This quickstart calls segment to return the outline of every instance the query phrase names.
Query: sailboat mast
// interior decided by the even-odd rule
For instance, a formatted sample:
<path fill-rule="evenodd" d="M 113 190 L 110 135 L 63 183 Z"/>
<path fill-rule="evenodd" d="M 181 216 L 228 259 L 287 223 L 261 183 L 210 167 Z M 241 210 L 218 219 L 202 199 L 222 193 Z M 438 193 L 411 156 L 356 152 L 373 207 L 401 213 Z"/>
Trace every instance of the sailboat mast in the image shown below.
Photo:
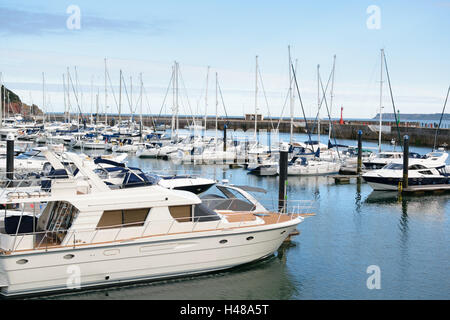
<path fill-rule="evenodd" d="M 208 100 L 208 94 L 209 76 L 210 66 L 208 66 L 207 69 L 206 85 L 205 102 L 205 108 L 204 125 L 204 135 L 205 137 L 207 126 L 207 118 Z"/>
<path fill-rule="evenodd" d="M 258 86 L 258 56 L 256 56 L 256 60 L 255 75 L 255 120 L 255 132 L 254 134 L 255 138 L 255 142 L 257 138 L 257 104 Z"/>
<path fill-rule="evenodd" d="M 381 49 L 381 59 L 380 78 L 380 101 L 379 105 L 380 109 L 379 114 L 379 142 L 378 151 L 381 152 L 381 148 L 382 128 L 382 108 L 383 110 L 382 103 L 382 98 L 383 78 L 383 61 L 384 49 Z"/>
<path fill-rule="evenodd" d="M 43 71 L 42 73 L 42 85 L 43 101 L 42 108 L 43 108 L 42 110 L 44 115 L 43 120 L 43 124 L 45 128 L 45 120 L 46 116 L 45 109 L 45 76 Z"/>
<path fill-rule="evenodd" d="M 131 121 L 134 120 L 133 102 L 133 89 L 132 76 L 130 76 L 130 100 L 131 110 L 130 123 L 130 127 L 131 125 Z M 134 125 L 133 126 L 134 128 Z"/>
<path fill-rule="evenodd" d="M 93 107 L 94 91 L 93 76 L 91 76 L 91 98 L 90 96 L 91 100 L 91 108 L 90 123 L 92 126 L 93 122 Z"/>
<path fill-rule="evenodd" d="M 143 124 L 142 114 L 143 108 L 143 86 L 142 73 L 140 73 L 140 121 L 141 127 Z"/>
<path fill-rule="evenodd" d="M 104 61 L 105 67 L 105 99 L 104 103 L 105 113 L 105 125 L 107 125 L 107 108 L 108 108 L 107 104 L 107 100 L 108 96 L 107 91 L 107 60 L 105 57 Z"/>
<path fill-rule="evenodd" d="M 96 98 L 96 118 L 98 122 L 99 103 L 99 100 L 100 90 L 98 87 Z"/>
<path fill-rule="evenodd" d="M 334 85 L 335 69 L 336 55 L 334 55 L 333 60 L 332 78 L 330 96 L 330 102 L 329 113 L 330 117 L 329 122 L 329 135 L 328 139 L 329 141 L 331 140 L 332 124 L 331 120 L 332 108 L 333 100 L 334 94 L 333 96 Z"/>
<path fill-rule="evenodd" d="M 80 99 L 78 107 L 79 107 L 78 118 L 77 116 L 78 122 L 78 129 L 80 125 L 80 118 L 82 109 L 83 101 L 83 91 L 81 91 Z M 75 73 L 75 94 L 77 98 L 78 96 L 79 88 L 78 75 L 77 71 L 77 67 L 76 66 L 74 67 Z M 78 103 L 78 98 L 77 100 L 77 105 Z"/>
<path fill-rule="evenodd" d="M 179 94 L 179 84 L 178 80 L 179 72 L 178 68 L 179 68 L 178 62 L 175 62 L 175 67 L 176 93 L 176 97 L 175 95 L 176 101 L 176 135 L 178 139 L 179 131 L 179 102 L 178 98 Z"/>
<path fill-rule="evenodd" d="M 63 89 L 64 105 L 64 120 L 66 123 L 67 109 L 66 92 L 65 77 L 64 72 L 62 75 L 63 81 Z"/>
<path fill-rule="evenodd" d="M 172 80 L 171 78 L 172 84 L 172 112 L 171 129 L 171 138 L 174 139 L 175 120 L 175 63 L 172 67 Z"/>
<path fill-rule="evenodd" d="M 290 107 L 290 132 L 290 144 L 292 144 L 293 140 L 293 123 L 294 119 L 293 112 L 293 95 L 292 84 L 292 80 L 291 63 L 292 65 L 291 57 L 290 46 L 288 46 L 289 69 L 289 87 Z"/>
<path fill-rule="evenodd" d="M 70 93 L 69 74 L 69 67 L 67 67 L 67 94 L 68 112 L 68 123 L 72 122 L 71 121 L 71 108 L 70 97 Z"/>
<path fill-rule="evenodd" d="M 317 69 L 318 85 L 318 141 L 320 144 L 320 129 L 321 131 L 320 124 L 320 65 L 317 65 Z M 312 147 L 315 152 L 316 150 Z"/>
<path fill-rule="evenodd" d="M 215 122 L 215 137 L 216 149 L 217 151 L 217 147 L 218 131 L 218 76 L 217 72 L 215 73 L 216 77 L 216 88 L 215 95 L 216 99 L 215 110 L 216 117 Z"/>
<path fill-rule="evenodd" d="M 3 80 L 3 75 L 1 71 L 0 74 L 0 128 L 4 127 L 3 126 L 3 109 L 4 93 L 5 89 L 4 91 Z"/>
<path fill-rule="evenodd" d="M 122 70 L 120 70 L 120 78 L 119 95 L 119 127 L 121 123 L 121 103 L 122 87 Z M 119 132 L 120 134 L 120 130 L 119 128 Z"/>

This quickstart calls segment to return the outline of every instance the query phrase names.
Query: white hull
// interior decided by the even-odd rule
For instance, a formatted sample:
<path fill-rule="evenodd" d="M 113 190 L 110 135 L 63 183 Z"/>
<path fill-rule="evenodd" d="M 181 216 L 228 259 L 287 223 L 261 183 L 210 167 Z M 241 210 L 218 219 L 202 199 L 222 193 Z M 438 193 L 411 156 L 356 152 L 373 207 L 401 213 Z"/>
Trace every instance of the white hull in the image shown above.
<path fill-rule="evenodd" d="M 154 148 L 155 149 L 147 149 L 141 150 L 141 149 L 136 151 L 136 156 L 140 158 L 156 158 L 158 155 L 158 149 Z"/>
<path fill-rule="evenodd" d="M 41 253 L 4 255 L 0 257 L 0 265 L 3 276 L 1 294 L 6 295 L 19 295 L 71 289 L 72 280 L 74 270 L 79 270 L 81 288 L 95 286 L 180 276 L 213 271 L 228 268 L 261 259 L 274 253 L 299 222 L 292 221 L 267 228 L 248 228 L 225 231 L 219 230 L 212 232 L 200 232 L 188 238 L 184 235 L 178 235 L 144 238 L 135 240 L 131 243 L 125 243 L 95 247 L 90 246 L 85 248 L 81 247 L 74 249 L 69 246 L 62 250 L 41 251 Z M 25 259 L 29 262 L 22 265 L 15 262 L 21 259 Z M 71 260 L 64 259 L 68 255 L 75 255 Z M 229 242 L 223 244 L 218 242 L 225 239 Z M 250 236 L 254 237 L 253 241 L 246 239 Z"/>
<path fill-rule="evenodd" d="M 321 164 L 313 165 L 305 165 L 307 166 L 299 165 L 293 165 L 288 167 L 288 175 L 301 175 L 305 176 L 312 175 L 321 175 L 338 173 L 340 169 L 341 165 L 336 163 L 330 162 L 322 162 Z"/>
<path fill-rule="evenodd" d="M 90 149 L 92 150 L 97 149 L 95 150 L 101 149 L 105 150 L 107 145 L 104 143 L 99 143 L 91 142 L 93 143 L 85 142 L 83 144 L 83 148 L 86 149 Z"/>
<path fill-rule="evenodd" d="M 136 145 L 124 145 L 122 146 L 116 145 L 112 147 L 112 151 L 115 152 L 136 152 L 138 150 L 138 146 Z"/>
<path fill-rule="evenodd" d="M 278 174 L 279 165 L 277 163 L 274 163 L 270 164 L 253 164 L 249 165 L 247 169 L 251 171 L 251 173 L 253 173 L 260 176 L 273 176 Z"/>
<path fill-rule="evenodd" d="M 14 162 L 14 171 L 19 172 L 39 171 L 43 169 L 44 164 L 48 161 L 44 160 L 26 159 L 20 160 L 22 159 L 15 159 Z M 0 159 L 0 172 L 6 172 L 6 158 L 2 159 Z"/>
<path fill-rule="evenodd" d="M 368 182 L 368 183 L 372 188 L 373 190 L 380 191 L 396 191 L 398 190 L 398 186 L 386 184 L 377 183 L 373 182 Z"/>

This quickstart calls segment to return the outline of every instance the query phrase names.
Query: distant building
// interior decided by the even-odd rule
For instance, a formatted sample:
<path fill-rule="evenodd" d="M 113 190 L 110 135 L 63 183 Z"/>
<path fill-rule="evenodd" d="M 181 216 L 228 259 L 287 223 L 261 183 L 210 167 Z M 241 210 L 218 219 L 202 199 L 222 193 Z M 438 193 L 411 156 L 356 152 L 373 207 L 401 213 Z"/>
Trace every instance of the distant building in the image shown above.
<path fill-rule="evenodd" d="M 245 114 L 245 120 L 250 121 L 254 121 L 255 119 L 255 114 Z M 261 114 L 256 114 L 256 120 L 259 121 L 263 120 L 263 115 Z"/>

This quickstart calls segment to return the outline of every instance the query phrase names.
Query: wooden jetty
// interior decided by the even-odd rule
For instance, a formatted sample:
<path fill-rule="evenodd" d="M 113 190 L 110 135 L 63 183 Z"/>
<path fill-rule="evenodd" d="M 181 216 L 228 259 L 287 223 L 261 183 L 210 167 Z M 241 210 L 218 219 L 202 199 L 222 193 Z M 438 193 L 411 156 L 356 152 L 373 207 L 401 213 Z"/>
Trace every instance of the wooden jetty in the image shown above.
<path fill-rule="evenodd" d="M 403 193 L 431 193 L 450 192 L 450 184 L 436 184 L 432 185 L 419 185 L 409 186 L 400 190 Z"/>

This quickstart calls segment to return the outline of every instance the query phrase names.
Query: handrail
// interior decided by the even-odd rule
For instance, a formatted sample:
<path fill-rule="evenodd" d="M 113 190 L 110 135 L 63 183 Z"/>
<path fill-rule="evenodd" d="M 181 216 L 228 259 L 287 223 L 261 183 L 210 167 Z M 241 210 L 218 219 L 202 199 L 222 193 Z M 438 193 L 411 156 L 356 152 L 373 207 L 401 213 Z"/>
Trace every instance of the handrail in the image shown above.
<path fill-rule="evenodd" d="M 12 252 L 16 251 L 26 236 L 34 235 L 33 242 L 33 247 L 25 250 L 37 250 L 44 249 L 48 250 L 49 244 L 49 239 L 53 241 L 50 245 L 55 246 L 59 246 L 65 239 L 68 244 L 73 239 L 73 247 L 77 247 L 75 237 L 80 240 L 84 238 L 88 241 L 82 244 L 93 244 L 98 232 L 104 230 L 118 230 L 112 241 L 123 241 L 127 239 L 119 239 L 119 235 L 128 227 L 142 227 L 142 231 L 135 237 L 143 237 L 148 228 L 159 223 L 170 223 L 166 232 L 155 234 L 156 235 L 169 235 L 176 222 L 180 223 L 191 222 L 193 227 L 184 232 L 192 232 L 199 231 L 198 228 L 202 219 L 195 219 L 196 217 L 189 217 L 154 220 L 113 225 L 105 227 L 87 228 L 81 228 L 76 230 L 68 229 L 49 230 L 37 231 L 29 233 L 10 235 L 15 238 L 12 246 L 8 251 L 8 248 L 3 248 L 4 251 Z M 268 211 L 250 211 L 224 212 L 220 210 L 217 213 L 220 218 L 213 229 L 209 224 L 207 230 L 219 230 L 223 223 L 233 216 L 241 216 L 246 213 L 250 213 L 256 215 L 263 214 L 273 215 L 278 214 L 277 223 L 279 223 L 282 216 L 289 216 L 291 221 L 302 214 L 297 210 L 287 213 L 276 213 Z M 241 220 L 237 222 L 230 222 L 230 228 L 241 228 L 246 221 Z M 286 202 L 302 203 L 309 200 L 294 201 L 294 199 Z M 57 239 L 57 234 L 65 234 L 64 239 Z M 36 246 L 36 241 L 41 234 L 42 238 Z M 89 233 L 86 238 L 80 235 Z M 298 204 L 295 208 L 300 208 Z M 300 207 L 302 208 L 309 208 L 311 207 Z M 42 246 L 45 242 L 45 247 Z"/>

